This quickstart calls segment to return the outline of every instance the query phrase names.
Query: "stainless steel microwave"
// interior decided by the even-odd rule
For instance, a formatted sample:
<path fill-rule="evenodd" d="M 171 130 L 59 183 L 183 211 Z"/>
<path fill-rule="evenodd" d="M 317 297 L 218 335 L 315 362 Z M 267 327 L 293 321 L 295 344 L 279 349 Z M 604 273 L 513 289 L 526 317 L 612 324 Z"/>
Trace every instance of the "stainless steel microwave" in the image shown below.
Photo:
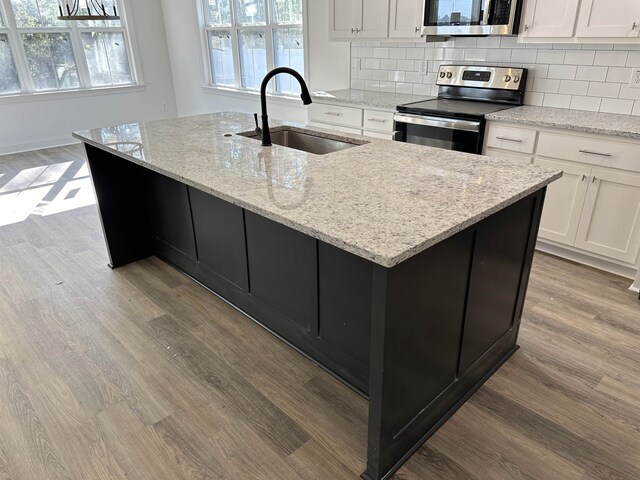
<path fill-rule="evenodd" d="M 518 33 L 522 0 L 425 0 L 424 15 L 422 34 L 426 36 L 477 36 L 500 35 L 513 35 Z"/>

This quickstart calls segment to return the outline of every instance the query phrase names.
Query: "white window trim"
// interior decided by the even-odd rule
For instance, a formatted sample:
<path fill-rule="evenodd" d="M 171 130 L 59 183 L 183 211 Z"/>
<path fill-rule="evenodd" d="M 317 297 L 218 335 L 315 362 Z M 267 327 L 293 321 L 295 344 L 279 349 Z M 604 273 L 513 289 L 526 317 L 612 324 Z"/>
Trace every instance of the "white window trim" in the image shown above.
<path fill-rule="evenodd" d="M 0 103 L 15 103 L 29 97 L 40 100 L 51 96 L 60 97 L 87 92 L 103 93 L 107 90 L 114 90 L 114 93 L 138 87 L 145 87 L 141 69 L 138 64 L 139 52 L 132 17 L 130 13 L 131 6 L 128 0 L 118 0 L 119 14 L 121 18 L 122 26 L 116 27 L 83 27 L 72 21 L 68 21 L 68 26 L 62 27 L 24 28 L 18 28 L 13 11 L 10 0 L 0 0 L 0 6 L 5 26 L 0 28 L 0 32 L 8 35 L 10 49 L 17 72 L 22 91 L 15 93 L 0 94 Z M 36 90 L 27 63 L 27 59 L 21 33 L 68 33 L 70 37 L 78 74 L 79 87 L 64 89 Z M 123 34 L 127 52 L 132 78 L 132 84 L 96 86 L 91 85 L 86 57 L 82 47 L 81 32 L 118 32 Z"/>
<path fill-rule="evenodd" d="M 199 34 L 199 43 L 201 58 L 203 87 L 204 91 L 210 93 L 218 91 L 222 93 L 240 93 L 250 97 L 256 96 L 260 91 L 245 88 L 241 86 L 241 77 L 237 30 L 265 30 L 265 35 L 273 35 L 273 30 L 290 26 L 298 26 L 298 24 L 288 24 L 245 26 L 234 25 L 221 27 L 211 27 L 207 25 L 207 13 L 205 9 L 205 0 L 193 0 L 197 11 Z M 209 54 L 209 44 L 208 33 L 212 30 L 232 30 L 232 45 L 234 57 L 234 74 L 236 81 L 236 86 L 225 86 L 213 84 L 211 60 Z M 308 27 L 308 0 L 302 0 L 304 67 L 305 71 L 303 76 L 307 85 L 311 85 L 309 56 Z M 296 99 L 299 95 L 276 92 L 274 86 L 274 82 L 270 82 L 267 92 L 270 96 L 285 99 Z M 272 43 L 267 42 L 267 71 L 274 68 L 273 53 L 269 47 Z M 271 0 L 265 0 L 267 15 L 270 15 Z M 232 19 L 235 20 L 235 6 L 232 0 L 231 9 Z"/>

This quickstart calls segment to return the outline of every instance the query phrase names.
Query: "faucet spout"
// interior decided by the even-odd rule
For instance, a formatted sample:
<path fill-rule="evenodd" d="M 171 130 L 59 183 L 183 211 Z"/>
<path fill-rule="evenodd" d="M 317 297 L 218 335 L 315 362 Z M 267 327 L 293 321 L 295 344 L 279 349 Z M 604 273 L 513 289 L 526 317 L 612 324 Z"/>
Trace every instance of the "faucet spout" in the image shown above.
<path fill-rule="evenodd" d="M 262 146 L 272 146 L 271 137 L 268 122 L 266 91 L 269 81 L 275 76 L 282 73 L 286 73 L 292 75 L 299 82 L 302 92 L 300 96 L 304 105 L 308 105 L 312 103 L 312 99 L 304 79 L 296 70 L 286 67 L 279 67 L 272 70 L 266 74 L 262 82 L 260 90 L 261 99 L 262 141 Z"/>

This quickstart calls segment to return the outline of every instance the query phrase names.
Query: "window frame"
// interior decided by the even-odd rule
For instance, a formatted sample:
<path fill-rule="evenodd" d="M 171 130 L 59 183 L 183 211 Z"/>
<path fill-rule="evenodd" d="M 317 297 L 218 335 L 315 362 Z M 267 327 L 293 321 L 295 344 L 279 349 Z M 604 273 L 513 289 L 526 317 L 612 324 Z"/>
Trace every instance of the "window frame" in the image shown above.
<path fill-rule="evenodd" d="M 308 27 L 308 0 L 301 0 L 302 6 L 302 25 L 298 24 L 284 23 L 280 24 L 272 22 L 272 0 L 265 0 L 265 7 L 266 25 L 236 25 L 236 5 L 239 0 L 229 0 L 231 4 L 231 26 L 208 26 L 208 19 L 207 0 L 195 0 L 198 13 L 200 30 L 200 42 L 203 72 L 203 89 L 212 90 L 232 91 L 254 95 L 260 92 L 255 89 L 247 88 L 242 86 L 242 75 L 238 31 L 262 31 L 270 40 L 265 41 L 267 72 L 275 67 L 274 44 L 273 37 L 274 31 L 280 29 L 302 27 L 303 40 L 304 72 L 300 72 L 309 86 L 310 82 Z M 230 31 L 234 71 L 235 86 L 223 85 L 214 83 L 213 70 L 210 53 L 209 32 L 223 30 Z M 267 89 L 268 95 L 286 98 L 296 98 L 299 94 L 291 93 L 277 92 L 275 88 L 277 82 L 271 81 Z"/>
<path fill-rule="evenodd" d="M 81 26 L 78 21 L 66 21 L 66 25 L 57 27 L 42 27 L 30 28 L 18 27 L 10 0 L 0 0 L 0 13 L 6 26 L 0 28 L 0 32 L 8 35 L 9 45 L 18 74 L 21 88 L 19 92 L 7 93 L 0 93 L 0 102 L 4 99 L 19 96 L 27 96 L 65 94 L 98 90 L 117 89 L 137 87 L 145 85 L 137 61 L 139 57 L 133 23 L 129 21 L 129 0 L 116 0 L 121 20 L 121 26 Z M 79 86 L 70 88 L 36 89 L 29 66 L 24 44 L 23 34 L 31 33 L 68 33 L 76 65 Z M 124 39 L 132 80 L 128 84 L 92 85 L 84 45 L 82 41 L 82 33 L 88 32 L 107 32 L 122 33 Z"/>

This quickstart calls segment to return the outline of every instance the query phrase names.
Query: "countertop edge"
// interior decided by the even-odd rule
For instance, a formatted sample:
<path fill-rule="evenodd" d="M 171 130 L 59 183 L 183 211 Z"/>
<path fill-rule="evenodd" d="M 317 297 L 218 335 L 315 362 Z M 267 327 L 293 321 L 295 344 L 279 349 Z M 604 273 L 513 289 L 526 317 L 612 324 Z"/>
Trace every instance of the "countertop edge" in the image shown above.
<path fill-rule="evenodd" d="M 551 177 L 490 208 L 426 241 L 392 257 L 385 257 L 367 250 L 346 243 L 342 240 L 331 236 L 303 224 L 290 221 L 278 214 L 261 208 L 257 206 L 205 186 L 192 179 L 185 178 L 140 160 L 113 149 L 81 135 L 74 131 L 71 135 L 85 143 L 160 174 L 164 175 L 228 202 L 281 224 L 325 242 L 386 268 L 391 268 L 439 243 L 518 201 L 548 185 L 562 176 L 562 172 L 558 172 Z"/>

